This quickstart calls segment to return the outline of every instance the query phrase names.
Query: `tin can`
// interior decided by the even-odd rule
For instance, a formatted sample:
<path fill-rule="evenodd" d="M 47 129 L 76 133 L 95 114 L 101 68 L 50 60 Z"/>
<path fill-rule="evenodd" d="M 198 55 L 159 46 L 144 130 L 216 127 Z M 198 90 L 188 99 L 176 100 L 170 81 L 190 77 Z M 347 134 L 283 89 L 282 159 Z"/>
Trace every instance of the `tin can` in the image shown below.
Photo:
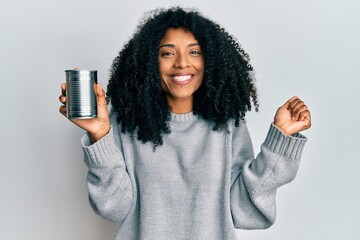
<path fill-rule="evenodd" d="M 97 71 L 95 70 L 90 71 L 86 70 L 66 70 L 66 82 L 67 86 L 66 91 L 67 100 L 66 104 L 67 112 L 67 117 L 70 119 L 82 119 L 97 118 L 97 105 L 95 92 L 94 88 L 94 84 L 97 83 Z"/>

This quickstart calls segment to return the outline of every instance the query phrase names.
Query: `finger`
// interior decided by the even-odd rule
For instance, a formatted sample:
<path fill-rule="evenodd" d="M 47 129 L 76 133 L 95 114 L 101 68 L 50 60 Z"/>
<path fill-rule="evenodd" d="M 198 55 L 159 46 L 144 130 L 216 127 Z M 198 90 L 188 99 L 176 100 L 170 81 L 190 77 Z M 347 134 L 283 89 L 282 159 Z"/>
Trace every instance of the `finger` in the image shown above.
<path fill-rule="evenodd" d="M 291 114 L 293 118 L 297 120 L 302 120 L 299 117 L 301 112 L 303 112 L 307 110 L 308 110 L 306 105 L 302 104 L 304 105 L 298 105 L 294 107 L 295 111 L 292 111 Z"/>
<path fill-rule="evenodd" d="M 294 99 L 289 103 L 288 110 L 290 110 L 291 111 L 296 105 L 301 104 L 302 101 L 298 98 Z"/>
<path fill-rule="evenodd" d="M 298 96 L 294 96 L 290 98 L 287 102 L 289 102 L 289 103 L 295 100 L 295 99 L 299 99 L 299 97 Z"/>
<path fill-rule="evenodd" d="M 311 114 L 309 110 L 304 110 L 306 111 L 302 111 L 299 115 L 299 118 L 300 120 L 305 122 L 305 126 L 308 128 L 312 127 L 311 126 Z"/>
<path fill-rule="evenodd" d="M 289 106 L 291 102 L 298 98 L 297 96 L 293 96 L 293 97 L 286 101 L 280 108 L 283 108 L 288 109 Z"/>
<path fill-rule="evenodd" d="M 305 111 L 301 111 L 299 114 L 299 118 L 301 121 L 305 121 L 306 119 L 310 119 L 310 112 L 307 110 L 303 110 Z"/>
<path fill-rule="evenodd" d="M 61 86 L 61 91 L 62 95 L 66 96 L 66 83 L 62 83 Z"/>
<path fill-rule="evenodd" d="M 296 101 L 293 101 L 290 105 L 288 110 L 290 111 L 292 115 L 295 114 L 298 109 L 304 107 L 302 106 L 306 106 L 303 101 L 299 100 L 300 101 L 294 100 Z"/>
<path fill-rule="evenodd" d="M 62 95 L 59 96 L 59 101 L 65 105 L 66 105 L 66 98 L 67 100 L 66 96 Z"/>
<path fill-rule="evenodd" d="M 67 114 L 66 110 L 66 106 L 62 105 L 61 107 L 60 105 L 59 111 L 60 113 L 66 117 L 67 117 L 66 112 Z"/>

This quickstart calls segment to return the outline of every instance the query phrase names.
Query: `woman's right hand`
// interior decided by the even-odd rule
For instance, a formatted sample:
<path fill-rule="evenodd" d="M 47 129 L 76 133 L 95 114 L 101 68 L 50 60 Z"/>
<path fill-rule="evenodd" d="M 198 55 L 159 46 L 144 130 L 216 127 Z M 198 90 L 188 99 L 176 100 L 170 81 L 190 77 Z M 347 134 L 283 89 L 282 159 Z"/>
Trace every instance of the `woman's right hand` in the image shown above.
<path fill-rule="evenodd" d="M 107 108 L 107 104 L 105 96 L 105 92 L 102 88 L 100 84 L 95 84 L 94 86 L 96 95 L 97 103 L 97 113 L 98 113 L 96 118 L 88 119 L 68 119 L 72 122 L 81 128 L 87 131 L 90 135 L 93 143 L 94 143 L 103 137 L 109 132 L 110 128 L 110 123 L 108 110 Z M 63 105 L 59 108 L 60 113 L 66 117 L 66 83 L 61 83 L 61 89 L 62 95 L 59 96 L 59 100 Z"/>

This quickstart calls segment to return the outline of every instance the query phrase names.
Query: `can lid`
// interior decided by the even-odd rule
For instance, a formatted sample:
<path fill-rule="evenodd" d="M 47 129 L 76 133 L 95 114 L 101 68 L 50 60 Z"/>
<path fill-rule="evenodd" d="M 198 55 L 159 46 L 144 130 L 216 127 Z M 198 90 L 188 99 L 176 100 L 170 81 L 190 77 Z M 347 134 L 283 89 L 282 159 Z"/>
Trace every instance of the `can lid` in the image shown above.
<path fill-rule="evenodd" d="M 73 70 L 65 70 L 65 72 L 77 73 L 81 73 L 92 72 L 90 73 L 94 72 L 97 72 L 97 70 L 77 70 L 71 69 Z"/>

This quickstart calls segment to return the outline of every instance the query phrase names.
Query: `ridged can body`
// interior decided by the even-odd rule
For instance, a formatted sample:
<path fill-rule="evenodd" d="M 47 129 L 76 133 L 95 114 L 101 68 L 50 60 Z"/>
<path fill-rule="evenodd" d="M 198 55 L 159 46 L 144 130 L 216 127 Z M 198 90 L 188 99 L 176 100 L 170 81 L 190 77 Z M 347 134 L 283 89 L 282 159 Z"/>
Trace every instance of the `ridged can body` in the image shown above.
<path fill-rule="evenodd" d="M 97 118 L 97 105 L 94 87 L 94 84 L 97 83 L 97 71 L 95 70 L 90 71 L 86 70 L 66 70 L 66 82 L 67 86 L 66 90 L 67 102 L 66 101 L 67 116 L 70 120 L 75 118 L 80 119 Z"/>

